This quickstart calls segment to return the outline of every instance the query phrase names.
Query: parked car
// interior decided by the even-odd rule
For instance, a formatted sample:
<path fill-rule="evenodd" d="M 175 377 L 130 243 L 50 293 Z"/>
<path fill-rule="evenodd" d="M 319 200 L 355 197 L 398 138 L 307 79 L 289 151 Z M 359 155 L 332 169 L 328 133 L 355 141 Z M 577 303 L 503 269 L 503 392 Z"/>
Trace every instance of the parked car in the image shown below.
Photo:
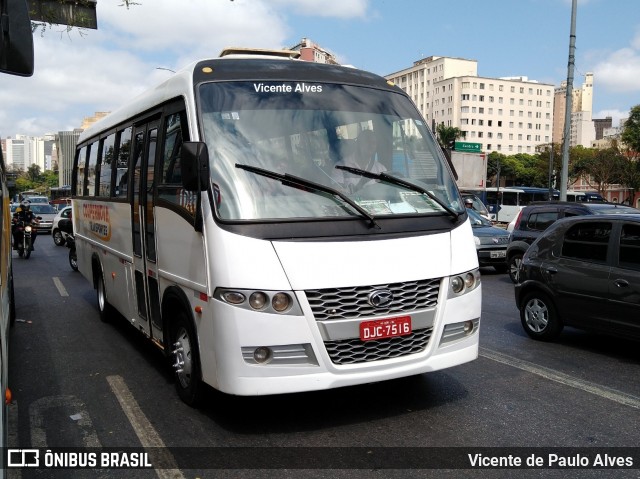
<path fill-rule="evenodd" d="M 501 273 L 506 273 L 508 268 L 506 252 L 510 234 L 501 228 L 494 227 L 490 221 L 483 217 L 475 210 L 467 208 L 467 212 L 470 218 L 475 241 L 479 264 L 481 266 L 493 266 L 495 270 Z"/>
<path fill-rule="evenodd" d="M 507 251 L 507 259 L 509 266 L 509 275 L 514 284 L 519 281 L 518 274 L 523 255 L 529 246 L 550 226 L 557 220 L 565 217 L 600 214 L 615 214 L 640 213 L 638 209 L 629 206 L 613 203 L 581 203 L 556 201 L 558 202 L 536 202 L 524 207 L 516 218 Z"/>
<path fill-rule="evenodd" d="M 58 246 L 63 246 L 66 241 L 66 233 L 59 228 L 59 224 L 60 220 L 65 219 L 71 219 L 72 206 L 67 206 L 59 210 L 53 221 L 52 228 L 52 235 L 54 243 Z"/>
<path fill-rule="evenodd" d="M 31 211 L 40 219 L 37 230 L 39 235 L 46 234 L 51 233 L 53 221 L 57 213 L 57 211 L 51 205 L 47 204 L 33 204 L 33 202 L 30 206 Z"/>
<path fill-rule="evenodd" d="M 640 214 L 608 215 L 584 216 L 561 219 L 545 231 L 529 248 L 523 257 L 520 269 L 520 282 L 515 287 L 515 300 L 520 313 L 522 326 L 530 337 L 540 340 L 551 340 L 557 337 L 565 325 L 596 332 L 612 334 L 627 338 L 640 339 Z"/>

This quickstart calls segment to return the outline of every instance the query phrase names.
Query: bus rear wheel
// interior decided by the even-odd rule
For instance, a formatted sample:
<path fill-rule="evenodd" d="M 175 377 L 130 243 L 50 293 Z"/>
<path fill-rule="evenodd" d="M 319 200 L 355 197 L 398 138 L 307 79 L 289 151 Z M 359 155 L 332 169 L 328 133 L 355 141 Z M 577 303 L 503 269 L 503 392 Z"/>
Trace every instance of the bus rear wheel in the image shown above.
<path fill-rule="evenodd" d="M 97 300 L 100 318 L 101 322 L 109 322 L 111 319 L 114 312 L 113 307 L 108 303 L 104 281 L 102 272 L 99 272 L 97 279 L 96 289 L 97 295 Z M 70 263 L 71 261 L 71 255 L 70 257 Z"/>
<path fill-rule="evenodd" d="M 190 406 L 195 407 L 200 404 L 202 397 L 203 385 L 201 379 L 201 372 L 196 335 L 191 321 L 184 312 L 179 312 L 171 328 L 171 348 L 176 390 L 181 400 Z"/>

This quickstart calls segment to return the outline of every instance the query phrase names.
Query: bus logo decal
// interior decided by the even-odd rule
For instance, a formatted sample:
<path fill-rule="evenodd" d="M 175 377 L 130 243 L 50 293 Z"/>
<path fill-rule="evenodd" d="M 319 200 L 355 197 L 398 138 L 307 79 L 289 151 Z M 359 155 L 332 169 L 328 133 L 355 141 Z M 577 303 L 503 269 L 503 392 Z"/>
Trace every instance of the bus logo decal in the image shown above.
<path fill-rule="evenodd" d="M 393 301 L 393 294 L 390 290 L 386 289 L 382 289 L 380 290 L 376 290 L 370 293 L 368 297 L 368 302 L 373 306 L 377 308 L 381 308 L 386 306 Z"/>

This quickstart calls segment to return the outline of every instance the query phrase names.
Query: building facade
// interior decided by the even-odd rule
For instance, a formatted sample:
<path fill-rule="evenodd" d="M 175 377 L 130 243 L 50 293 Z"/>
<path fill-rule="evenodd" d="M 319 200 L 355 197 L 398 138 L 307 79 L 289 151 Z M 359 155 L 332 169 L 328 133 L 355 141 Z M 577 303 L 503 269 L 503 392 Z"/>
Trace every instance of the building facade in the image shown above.
<path fill-rule="evenodd" d="M 584 82 L 580 88 L 572 88 L 572 99 L 570 135 L 570 147 L 581 145 L 589 148 L 591 144 L 596 138 L 596 133 L 592 115 L 593 93 L 593 73 L 586 73 Z M 553 142 L 561 144 L 563 142 L 566 110 L 566 104 L 567 82 L 563 81 L 559 87 L 555 89 L 554 98 L 554 109 Z"/>
<path fill-rule="evenodd" d="M 301 42 L 290 48 L 290 50 L 299 51 L 301 60 L 318 63 L 338 64 L 338 62 L 335 55 L 307 38 L 302 38 Z"/>
<path fill-rule="evenodd" d="M 14 138 L 8 138 L 4 140 L 6 160 L 7 166 L 11 169 L 22 171 L 26 171 L 33 165 L 39 166 L 41 172 L 52 169 L 52 153 L 54 141 L 54 135 L 47 134 L 42 137 L 32 137 L 24 135 L 18 135 Z"/>
<path fill-rule="evenodd" d="M 58 186 L 63 187 L 61 186 L 71 185 L 71 180 L 76 147 L 78 139 L 83 130 L 81 129 L 76 129 L 72 131 L 59 131 L 56 136 L 55 147 L 57 157 L 58 175 Z"/>
<path fill-rule="evenodd" d="M 433 56 L 414 62 L 413 67 L 384 76 L 409 94 L 422 114 L 434 130 L 438 124 L 458 128 L 465 134 L 465 141 L 482 144 L 481 149 L 487 153 L 495 151 L 508 155 L 523 153 L 535 154 L 538 145 L 551 143 L 553 122 L 553 86 L 532 81 L 525 77 L 490 78 L 477 76 L 477 62 L 473 60 Z"/>

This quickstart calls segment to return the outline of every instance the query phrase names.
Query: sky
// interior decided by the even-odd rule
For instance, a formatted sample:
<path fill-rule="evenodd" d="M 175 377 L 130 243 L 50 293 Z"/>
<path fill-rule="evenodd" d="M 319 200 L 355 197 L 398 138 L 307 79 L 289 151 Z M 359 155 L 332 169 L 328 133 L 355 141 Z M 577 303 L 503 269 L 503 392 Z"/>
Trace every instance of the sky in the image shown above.
<path fill-rule="evenodd" d="M 568 76 L 572 0 L 134 0 L 128 9 L 122 0 L 97 0 L 98 30 L 65 30 L 64 26 L 53 25 L 34 33 L 35 73 L 29 78 L 0 74 L 0 138 L 13 137 L 17 134 L 37 136 L 80 127 L 83 119 L 99 111 L 113 111 L 138 94 L 168 78 L 176 70 L 196 60 L 218 56 L 224 47 L 290 48 L 306 37 L 335 54 L 340 62 L 385 76 L 412 66 L 415 61 L 431 56 L 459 57 L 478 61 L 478 76 L 491 78 L 520 76 L 558 87 Z M 580 88 L 587 72 L 594 72 L 593 118 L 612 116 L 615 127 L 640 100 L 640 5 L 637 0 L 579 0 L 576 12 L 576 43 L 574 88 Z"/>

